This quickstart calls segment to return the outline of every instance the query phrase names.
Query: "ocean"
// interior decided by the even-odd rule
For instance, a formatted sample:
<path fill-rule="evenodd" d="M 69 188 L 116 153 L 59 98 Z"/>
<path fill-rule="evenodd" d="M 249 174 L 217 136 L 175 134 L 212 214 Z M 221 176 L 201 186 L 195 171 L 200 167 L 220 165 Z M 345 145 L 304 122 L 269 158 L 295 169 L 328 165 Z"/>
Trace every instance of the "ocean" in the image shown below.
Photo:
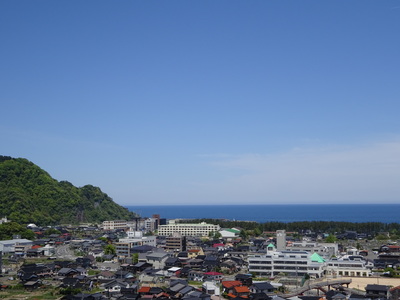
<path fill-rule="evenodd" d="M 274 221 L 283 222 L 308 221 L 334 221 L 355 222 L 359 223 L 366 222 L 400 223 L 400 204 L 328 204 L 324 205 L 310 204 L 302 205 L 171 205 L 149 206 L 126 206 L 129 210 L 139 214 L 141 217 L 150 217 L 154 214 L 159 214 L 161 218 L 170 219 L 194 219 L 207 218 L 224 219 L 246 221 L 253 221 L 262 223 Z"/>

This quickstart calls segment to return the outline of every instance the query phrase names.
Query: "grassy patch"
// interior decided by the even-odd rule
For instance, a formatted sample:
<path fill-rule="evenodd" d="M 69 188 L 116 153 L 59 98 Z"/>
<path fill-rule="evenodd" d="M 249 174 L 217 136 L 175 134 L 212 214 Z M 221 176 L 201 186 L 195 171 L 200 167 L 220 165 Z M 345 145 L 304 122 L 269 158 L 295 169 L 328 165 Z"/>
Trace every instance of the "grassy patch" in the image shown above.
<path fill-rule="evenodd" d="M 42 287 L 38 289 L 31 291 L 29 291 L 18 285 L 17 286 L 11 287 L 7 289 L 0 292 L 0 299 L 17 300 L 23 300 L 21 299 L 28 300 L 55 299 L 59 298 L 60 296 L 55 288 L 51 287 Z"/>
<path fill-rule="evenodd" d="M 203 282 L 199 281 L 189 281 L 188 284 L 194 286 L 202 286 Z"/>

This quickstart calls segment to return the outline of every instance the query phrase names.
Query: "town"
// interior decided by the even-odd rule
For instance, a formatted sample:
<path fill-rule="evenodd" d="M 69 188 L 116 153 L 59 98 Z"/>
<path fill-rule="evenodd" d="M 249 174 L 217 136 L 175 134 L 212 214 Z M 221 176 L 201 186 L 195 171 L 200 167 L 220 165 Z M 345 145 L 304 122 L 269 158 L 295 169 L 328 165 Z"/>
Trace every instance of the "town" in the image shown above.
<path fill-rule="evenodd" d="M 302 233 L 280 230 L 253 235 L 241 228 L 222 228 L 218 225 L 201 222 L 181 222 L 182 220 L 165 220 L 154 214 L 151 218 L 136 218 L 132 220 L 109 220 L 97 225 L 89 224 L 72 226 L 40 227 L 30 223 L 27 228 L 35 233 L 36 239 L 30 240 L 16 236 L 12 239 L 0 241 L 1 261 L 0 298 L 14 299 L 161 299 L 215 300 L 223 299 L 279 300 L 286 299 L 296 300 L 392 299 L 399 299 L 400 246 L 390 237 L 390 233 L 380 233 L 385 239 L 366 238 L 366 233 L 350 231 L 344 232 L 333 239 L 330 235 L 312 232 L 306 229 Z"/>

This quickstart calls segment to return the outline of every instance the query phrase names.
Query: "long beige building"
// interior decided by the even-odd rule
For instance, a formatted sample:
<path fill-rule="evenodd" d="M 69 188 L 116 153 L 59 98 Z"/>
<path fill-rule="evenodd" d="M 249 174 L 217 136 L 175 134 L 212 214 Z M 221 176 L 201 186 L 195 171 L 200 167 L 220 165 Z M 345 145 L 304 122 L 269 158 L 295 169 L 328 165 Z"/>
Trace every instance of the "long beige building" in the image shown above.
<path fill-rule="evenodd" d="M 169 236 L 175 233 L 179 233 L 183 236 L 208 236 L 210 232 L 215 232 L 221 230 L 219 225 L 208 224 L 204 222 L 196 224 L 175 223 L 174 221 L 170 221 L 169 225 L 160 225 L 158 229 L 158 236 Z"/>

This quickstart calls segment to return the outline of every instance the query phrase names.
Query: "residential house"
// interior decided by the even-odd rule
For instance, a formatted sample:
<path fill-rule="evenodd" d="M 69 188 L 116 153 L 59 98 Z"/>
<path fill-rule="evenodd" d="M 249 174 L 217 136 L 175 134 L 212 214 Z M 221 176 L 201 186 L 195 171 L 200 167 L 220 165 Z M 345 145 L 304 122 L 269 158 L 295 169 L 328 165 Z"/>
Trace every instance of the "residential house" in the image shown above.
<path fill-rule="evenodd" d="M 380 247 L 379 252 L 390 253 L 400 253 L 400 246 L 398 245 L 384 245 Z"/>
<path fill-rule="evenodd" d="M 189 277 L 189 273 L 193 270 L 190 267 L 186 266 L 184 266 L 180 271 L 179 277 L 182 278 L 187 278 Z"/>
<path fill-rule="evenodd" d="M 190 270 L 192 271 L 189 271 L 188 276 L 188 280 L 193 281 L 203 281 L 205 277 L 204 272 L 194 270 Z"/>
<path fill-rule="evenodd" d="M 400 285 L 398 286 L 397 286 L 390 288 L 389 293 L 390 297 L 388 298 L 393 299 L 400 299 Z"/>
<path fill-rule="evenodd" d="M 211 295 L 207 294 L 204 293 L 196 290 L 192 290 L 194 291 L 191 291 L 185 295 L 184 294 L 183 299 L 192 300 L 211 300 Z"/>
<path fill-rule="evenodd" d="M 151 285 L 165 282 L 165 276 L 164 278 L 163 274 L 157 274 L 158 270 L 159 271 L 161 270 L 150 269 L 148 270 L 146 270 L 140 274 L 139 273 L 138 280 L 142 285 Z"/>
<path fill-rule="evenodd" d="M 43 256 L 44 252 L 43 248 L 39 246 L 32 246 L 36 248 L 32 248 L 25 251 L 26 256 L 29 257 L 38 257 Z"/>
<path fill-rule="evenodd" d="M 252 300 L 277 300 L 278 297 L 271 297 L 267 295 L 264 293 L 252 293 L 249 298 Z M 318 299 L 300 299 L 303 300 L 320 300 L 318 296 Z"/>
<path fill-rule="evenodd" d="M 374 264 L 374 268 L 379 269 L 383 269 L 387 267 L 391 267 L 400 266 L 400 255 L 398 254 L 392 253 L 388 253 L 386 254 L 380 254 L 376 260 L 375 258 L 373 262 Z"/>
<path fill-rule="evenodd" d="M 202 265 L 204 269 L 210 271 L 214 270 L 219 267 L 219 260 L 218 256 L 214 256 L 208 255 L 210 256 L 206 256 Z"/>
<path fill-rule="evenodd" d="M 24 282 L 29 281 L 35 280 L 39 278 L 44 278 L 49 277 L 53 275 L 53 271 L 51 267 L 47 265 L 29 264 L 25 265 L 22 265 L 20 269 L 18 270 L 17 275 L 20 280 Z"/>
<path fill-rule="evenodd" d="M 216 272 L 205 272 L 204 275 L 204 280 L 207 281 L 221 281 L 223 279 L 224 275 L 222 273 Z"/>
<path fill-rule="evenodd" d="M 201 268 L 203 264 L 203 260 L 201 259 L 195 258 L 197 259 L 191 259 L 187 261 L 185 265 L 190 268 L 195 269 L 201 269 Z"/>
<path fill-rule="evenodd" d="M 112 294 L 120 292 L 122 288 L 130 288 L 129 283 L 119 279 L 114 279 L 106 283 L 102 284 L 101 288 L 105 289 L 103 290 L 109 294 L 112 293 Z"/>
<path fill-rule="evenodd" d="M 168 257 L 166 261 L 165 262 L 165 266 L 166 268 L 177 267 L 181 267 L 182 265 L 181 261 L 176 257 Z"/>
<path fill-rule="evenodd" d="M 149 263 L 145 262 L 138 262 L 138 263 L 134 265 L 131 267 L 132 271 L 136 272 L 140 272 L 144 271 L 144 270 L 152 267 L 153 266 Z"/>
<path fill-rule="evenodd" d="M 119 270 L 117 271 L 116 271 L 114 275 L 116 279 L 129 279 L 134 278 L 134 276 L 132 272 L 123 270 Z"/>
<path fill-rule="evenodd" d="M 76 289 L 81 288 L 83 284 L 81 282 L 79 278 L 74 277 L 68 278 L 70 277 L 66 277 L 62 279 L 62 283 L 61 283 L 60 287 L 65 288 L 71 288 Z"/>
<path fill-rule="evenodd" d="M 246 286 L 236 286 L 235 288 L 234 286 L 233 293 L 234 297 L 230 297 L 233 298 L 248 298 L 250 294 L 250 291 L 248 287 Z M 230 295 L 229 293 L 228 296 Z"/>
<path fill-rule="evenodd" d="M 33 280 L 35 281 L 30 281 L 26 282 L 23 284 L 24 288 L 31 291 L 36 289 L 40 287 L 42 285 L 42 281 L 40 280 Z"/>
<path fill-rule="evenodd" d="M 234 287 L 243 285 L 242 284 L 242 282 L 237 280 L 234 281 L 230 280 L 225 280 L 221 282 L 222 290 L 223 288 L 223 293 L 231 293 L 233 294 Z"/>
<path fill-rule="evenodd" d="M 168 291 L 171 295 L 177 295 L 182 290 L 188 286 L 187 283 L 188 282 L 176 282 L 172 284 L 170 284 Z"/>
<path fill-rule="evenodd" d="M 57 275 L 63 277 L 72 277 L 76 275 L 78 275 L 81 273 L 77 270 L 72 268 L 63 268 L 58 271 Z"/>
<path fill-rule="evenodd" d="M 83 268 L 87 268 L 91 267 L 93 263 L 95 260 L 93 256 L 88 256 L 84 257 L 80 257 L 75 260 L 75 262 Z"/>
<path fill-rule="evenodd" d="M 239 281 L 243 284 L 241 285 L 251 286 L 253 282 L 251 274 L 238 274 L 235 276 L 235 280 L 238 281 Z"/>
<path fill-rule="evenodd" d="M 335 295 L 331 297 L 331 300 L 347 300 L 347 296 L 345 294 L 341 293 L 336 293 Z"/>
<path fill-rule="evenodd" d="M 252 293 L 264 293 L 268 294 L 269 293 L 273 293 L 276 289 L 271 283 L 267 282 L 253 282 L 253 283 L 250 287 L 251 294 Z"/>
<path fill-rule="evenodd" d="M 105 271 L 101 271 L 97 276 L 98 279 L 115 279 L 115 273 L 107 270 L 103 270 Z"/>
<path fill-rule="evenodd" d="M 167 269 L 168 274 L 167 277 L 175 277 L 173 276 L 178 277 L 180 274 L 181 268 L 179 267 L 172 267 Z"/>
<path fill-rule="evenodd" d="M 165 252 L 154 252 L 146 255 L 146 259 L 148 263 L 152 265 L 155 269 L 164 269 L 166 260 L 169 256 L 169 254 Z"/>
<path fill-rule="evenodd" d="M 234 260 L 230 259 L 229 259 L 221 262 L 220 265 L 221 269 L 225 272 L 228 272 L 230 274 L 240 271 L 241 268 L 240 268 Z"/>
<path fill-rule="evenodd" d="M 189 249 L 187 250 L 188 256 L 188 258 L 195 258 L 199 256 L 200 255 L 204 255 L 204 252 L 202 248 L 200 247 L 196 248 Z"/>
<path fill-rule="evenodd" d="M 140 297 L 139 296 L 137 293 L 137 286 L 133 287 L 127 288 L 123 288 L 123 286 L 120 291 L 120 292 L 122 296 L 120 298 L 119 296 L 119 300 L 136 300 Z"/>
<path fill-rule="evenodd" d="M 212 295 L 219 296 L 220 294 L 220 287 L 215 282 L 207 281 L 202 284 L 202 291 L 207 294 Z"/>

